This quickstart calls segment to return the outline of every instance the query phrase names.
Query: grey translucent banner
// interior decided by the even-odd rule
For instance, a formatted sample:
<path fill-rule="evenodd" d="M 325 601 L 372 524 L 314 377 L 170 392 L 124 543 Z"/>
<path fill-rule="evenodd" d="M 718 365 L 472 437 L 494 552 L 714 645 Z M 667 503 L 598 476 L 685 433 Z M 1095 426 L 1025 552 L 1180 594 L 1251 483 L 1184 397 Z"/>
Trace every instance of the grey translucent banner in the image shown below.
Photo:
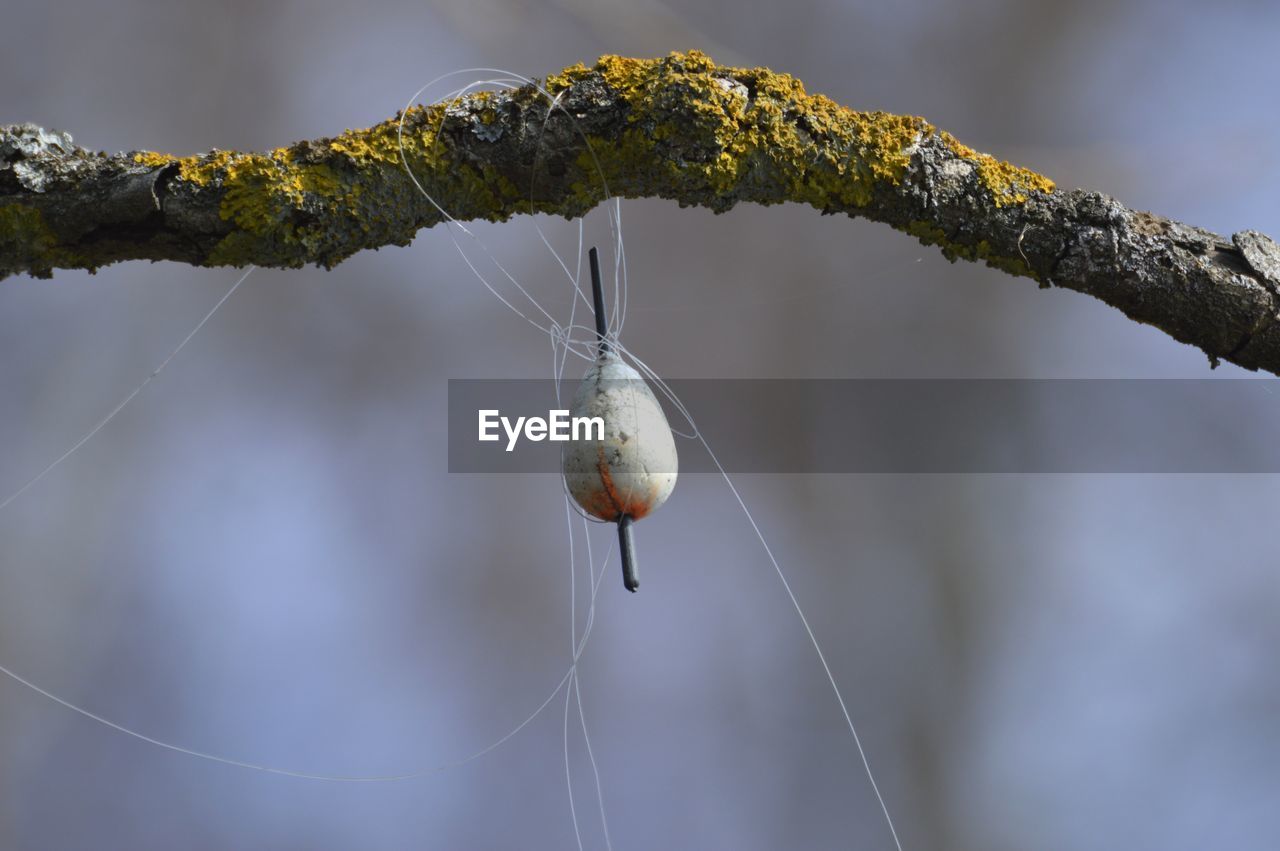
<path fill-rule="evenodd" d="M 677 379 L 667 382 L 729 473 L 1280 473 L 1280 382 L 1267 379 L 1074 380 Z M 570 409 L 577 381 L 564 381 L 559 404 L 552 380 L 449 380 L 448 467 L 452 473 L 559 473 L 562 442 L 527 439 L 523 431 L 514 443 L 500 423 L 489 430 L 500 439 L 479 441 L 480 411 L 497 411 L 513 425 L 519 417 L 550 419 L 549 411 Z M 698 439 L 677 439 L 680 473 L 714 473 L 717 469 Z M 693 429 L 659 393 L 672 428 L 689 433 Z"/>

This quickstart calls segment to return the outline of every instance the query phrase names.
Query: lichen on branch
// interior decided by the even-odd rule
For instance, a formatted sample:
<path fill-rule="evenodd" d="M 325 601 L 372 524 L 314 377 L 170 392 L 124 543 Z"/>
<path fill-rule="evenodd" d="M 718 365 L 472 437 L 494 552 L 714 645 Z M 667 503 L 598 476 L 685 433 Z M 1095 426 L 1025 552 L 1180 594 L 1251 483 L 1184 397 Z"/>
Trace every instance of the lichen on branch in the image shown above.
<path fill-rule="evenodd" d="M 722 67 L 694 50 L 653 60 L 605 56 L 590 67 L 578 64 L 547 77 L 542 87 L 473 93 L 447 103 L 417 106 L 375 126 L 260 153 L 217 151 L 182 158 L 149 151 L 110 155 L 77 148 L 68 136 L 25 125 L 0 128 L 0 277 L 19 272 L 48 277 L 55 268 L 93 268 L 126 259 L 174 260 L 204 266 L 332 266 L 361 249 L 408 244 L 416 232 L 445 218 L 415 185 L 415 179 L 453 218 L 496 221 L 533 212 L 579 217 L 607 196 L 658 197 L 723 212 L 742 202 L 769 204 L 791 202 L 883 222 L 940 248 L 948 258 L 981 261 L 1004 272 L 1088 292 L 1218 358 L 1280 372 L 1280 333 L 1274 324 L 1280 285 L 1270 268 L 1275 244 L 1260 235 L 1229 239 L 1149 214 L 1139 214 L 1100 194 L 1058 191 L 1047 177 L 973 150 L 919 117 L 853 110 L 807 90 L 798 79 L 768 70 Z"/>

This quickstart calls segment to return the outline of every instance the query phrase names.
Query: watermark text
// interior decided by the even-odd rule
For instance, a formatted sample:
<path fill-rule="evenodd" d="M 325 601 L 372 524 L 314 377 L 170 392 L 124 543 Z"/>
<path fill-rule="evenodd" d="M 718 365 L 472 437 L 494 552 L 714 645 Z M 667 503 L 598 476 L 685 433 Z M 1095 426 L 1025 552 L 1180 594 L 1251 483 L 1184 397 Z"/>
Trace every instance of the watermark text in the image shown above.
<path fill-rule="evenodd" d="M 510 418 L 502 415 L 498 409 L 479 409 L 478 414 L 478 440 L 482 442 L 495 442 L 501 440 L 500 427 L 507 437 L 506 452 L 512 452 L 521 437 L 532 442 L 553 441 L 604 440 L 604 420 L 600 417 L 572 417 L 568 409 L 552 409 L 546 418 L 538 416 Z"/>

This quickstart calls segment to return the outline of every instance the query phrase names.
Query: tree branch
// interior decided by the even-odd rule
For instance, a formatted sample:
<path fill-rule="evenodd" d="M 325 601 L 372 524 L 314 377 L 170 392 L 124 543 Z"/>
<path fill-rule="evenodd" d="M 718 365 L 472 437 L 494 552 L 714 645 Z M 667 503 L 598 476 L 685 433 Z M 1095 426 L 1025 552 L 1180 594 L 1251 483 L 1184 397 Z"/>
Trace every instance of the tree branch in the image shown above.
<path fill-rule="evenodd" d="M 651 60 L 604 57 L 590 69 L 579 64 L 545 80 L 563 110 L 555 109 L 533 88 L 470 95 L 446 105 L 413 108 L 403 115 L 405 161 L 428 192 L 456 218 L 498 220 L 533 211 L 580 217 L 603 198 L 597 162 L 615 196 L 665 198 L 722 212 L 743 201 L 766 204 L 791 201 L 890 224 L 955 259 L 980 260 L 1003 271 L 1090 294 L 1218 359 L 1280 373 L 1280 245 L 1252 230 L 1227 238 L 1152 214 L 1135 212 L 1104 194 L 1059 190 L 1043 176 L 973 151 L 918 117 L 851 111 L 819 95 L 808 95 L 798 80 L 763 69 L 722 68 L 698 52 Z M 401 161 L 397 120 L 261 154 L 216 151 L 188 158 L 145 152 L 109 155 L 78 148 L 68 136 L 27 125 L 0 127 L 0 278 L 20 272 L 48 278 L 54 268 L 92 268 L 129 259 L 172 260 L 203 266 L 332 266 L 361 249 L 408 244 L 418 229 L 442 222 L 442 215 L 418 192 Z"/>

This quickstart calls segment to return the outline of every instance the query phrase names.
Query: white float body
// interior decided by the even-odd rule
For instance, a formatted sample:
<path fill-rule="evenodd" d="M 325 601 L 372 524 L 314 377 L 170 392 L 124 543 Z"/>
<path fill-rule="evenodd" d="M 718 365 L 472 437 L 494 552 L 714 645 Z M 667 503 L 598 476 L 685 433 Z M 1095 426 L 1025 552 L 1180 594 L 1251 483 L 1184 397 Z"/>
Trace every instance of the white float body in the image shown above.
<path fill-rule="evenodd" d="M 611 351 L 603 353 L 586 373 L 576 392 L 571 412 L 572 417 L 600 417 L 604 422 L 604 440 L 577 440 L 566 443 L 562 456 L 562 467 L 568 492 L 587 513 L 602 520 L 617 521 L 625 514 L 637 520 L 659 508 L 673 491 L 678 474 L 678 460 L 674 439 L 660 404 L 640 374 Z"/>

